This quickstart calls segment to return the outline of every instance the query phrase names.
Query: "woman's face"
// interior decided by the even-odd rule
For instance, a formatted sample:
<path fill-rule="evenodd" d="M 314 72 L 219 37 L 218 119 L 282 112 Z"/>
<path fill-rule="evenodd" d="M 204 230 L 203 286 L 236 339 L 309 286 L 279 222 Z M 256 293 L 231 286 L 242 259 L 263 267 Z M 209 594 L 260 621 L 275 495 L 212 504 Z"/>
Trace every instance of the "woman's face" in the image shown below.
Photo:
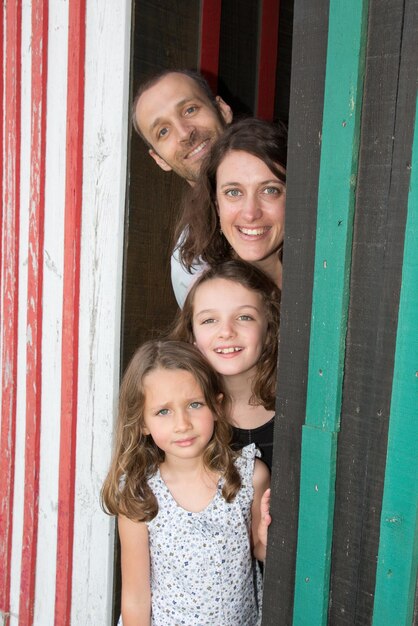
<path fill-rule="evenodd" d="M 261 159 L 243 151 L 229 151 L 218 167 L 216 180 L 217 186 L 216 196 L 221 228 L 225 237 L 239 258 L 259 266 L 267 271 L 272 263 L 272 257 L 277 258 L 277 253 L 283 241 L 286 194 L 285 184 L 275 175 Z"/>

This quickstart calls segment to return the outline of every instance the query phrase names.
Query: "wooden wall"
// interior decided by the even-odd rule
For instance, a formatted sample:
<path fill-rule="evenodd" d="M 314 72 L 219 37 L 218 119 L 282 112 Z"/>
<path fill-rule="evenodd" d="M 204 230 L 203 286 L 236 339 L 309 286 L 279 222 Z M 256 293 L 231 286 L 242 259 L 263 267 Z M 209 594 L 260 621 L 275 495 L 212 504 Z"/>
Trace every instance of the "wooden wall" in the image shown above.
<path fill-rule="evenodd" d="M 411 248 L 417 242 L 416 161 L 418 149 L 416 115 L 418 52 L 418 3 L 390 0 L 353 3 L 349 6 L 329 0 L 314 3 L 295 1 L 292 65 L 282 319 L 273 477 L 273 516 L 267 563 L 263 626 L 303 626 L 361 624 L 409 626 L 418 622 L 416 605 L 418 472 L 417 391 L 418 334 L 416 289 L 418 270 Z"/>
<path fill-rule="evenodd" d="M 0 13 L 0 63 L 2 75 L 0 90 L 0 225 L 0 407 L 0 623 L 4 626 L 57 626 L 110 624 L 112 609 L 114 519 L 101 511 L 99 493 L 110 462 L 120 367 L 120 330 L 124 205 L 126 184 L 128 95 L 131 10 L 129 1 L 116 3 L 54 0 L 4 1 Z"/>

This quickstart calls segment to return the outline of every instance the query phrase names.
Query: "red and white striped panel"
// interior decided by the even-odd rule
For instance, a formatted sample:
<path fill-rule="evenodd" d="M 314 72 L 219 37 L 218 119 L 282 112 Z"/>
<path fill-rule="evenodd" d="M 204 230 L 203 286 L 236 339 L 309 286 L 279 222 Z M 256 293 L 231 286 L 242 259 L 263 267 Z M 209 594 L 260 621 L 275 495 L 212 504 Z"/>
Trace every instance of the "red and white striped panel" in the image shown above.
<path fill-rule="evenodd" d="M 115 405 L 119 380 L 120 310 L 129 105 L 130 3 L 109 6 L 98 1 L 87 4 L 85 0 L 35 0 L 25 3 L 4 1 L 0 29 L 2 70 L 6 79 L 1 87 L 2 110 L 1 143 L 2 154 L 1 275 L 1 348 L 0 621 L 7 625 L 36 626 L 110 623 L 113 568 L 113 521 L 100 510 L 99 493 L 110 459 Z"/>

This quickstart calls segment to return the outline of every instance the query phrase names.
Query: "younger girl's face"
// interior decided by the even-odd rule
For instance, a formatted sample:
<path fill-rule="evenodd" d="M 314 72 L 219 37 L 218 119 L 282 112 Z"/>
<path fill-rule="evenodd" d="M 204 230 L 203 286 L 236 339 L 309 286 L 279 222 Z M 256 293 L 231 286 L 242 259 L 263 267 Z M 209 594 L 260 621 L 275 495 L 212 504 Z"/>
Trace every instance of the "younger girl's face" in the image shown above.
<path fill-rule="evenodd" d="M 263 348 L 267 330 L 267 324 L 264 306 L 261 296 L 256 292 L 243 286 L 239 283 L 221 278 L 216 278 L 205 282 L 196 289 L 193 305 L 193 332 L 196 345 L 205 356 L 217 372 L 226 376 L 233 376 L 251 373 L 259 359 Z"/>
<path fill-rule="evenodd" d="M 197 458 L 202 455 L 213 434 L 214 428 L 214 416 L 206 403 L 204 394 L 199 384 L 192 374 L 187 371 L 179 369 L 171 370 L 159 368 L 148 373 L 144 378 L 144 392 L 145 396 L 144 417 L 144 433 L 151 435 L 157 446 L 165 452 L 167 458 L 185 459 Z"/>
<path fill-rule="evenodd" d="M 216 198 L 222 232 L 239 258 L 257 265 L 269 273 L 268 269 L 272 264 L 283 241 L 286 195 L 286 186 L 268 167 L 260 158 L 246 152 L 237 150 L 228 152 L 219 165 L 216 178 Z"/>

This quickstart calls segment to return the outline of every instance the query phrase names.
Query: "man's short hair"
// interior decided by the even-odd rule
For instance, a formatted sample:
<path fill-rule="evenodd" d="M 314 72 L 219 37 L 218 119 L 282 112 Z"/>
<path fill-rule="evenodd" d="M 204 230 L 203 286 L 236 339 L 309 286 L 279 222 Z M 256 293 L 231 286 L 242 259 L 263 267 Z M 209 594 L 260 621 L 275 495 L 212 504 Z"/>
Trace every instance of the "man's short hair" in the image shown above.
<path fill-rule="evenodd" d="M 140 85 L 137 91 L 131 107 L 131 117 L 133 126 L 136 131 L 149 147 L 152 147 L 145 138 L 137 123 L 135 113 L 138 101 L 142 94 L 156 84 L 167 75 L 176 73 L 185 75 L 192 79 L 198 86 L 216 110 L 218 110 L 216 98 L 211 89 L 207 81 L 201 73 L 195 70 L 187 69 L 164 69 L 148 76 Z"/>

